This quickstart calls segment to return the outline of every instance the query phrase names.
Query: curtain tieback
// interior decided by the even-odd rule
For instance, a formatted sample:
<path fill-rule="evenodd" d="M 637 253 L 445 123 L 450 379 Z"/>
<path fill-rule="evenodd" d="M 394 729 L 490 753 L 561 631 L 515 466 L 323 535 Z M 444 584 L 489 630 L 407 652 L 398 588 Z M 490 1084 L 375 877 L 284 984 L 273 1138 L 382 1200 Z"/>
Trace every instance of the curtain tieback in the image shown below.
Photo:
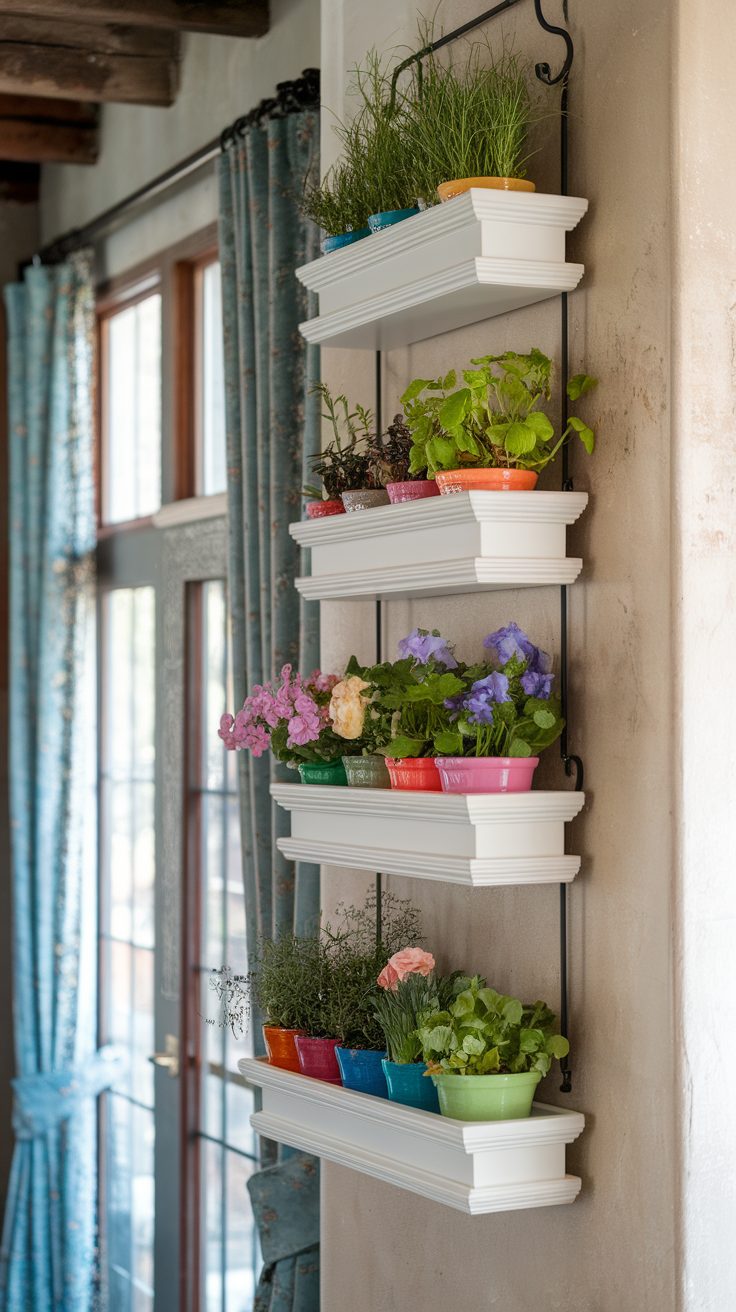
<path fill-rule="evenodd" d="M 16 1078 L 12 1082 L 14 1094 L 13 1128 L 17 1141 L 27 1141 L 39 1137 L 76 1113 L 84 1101 L 99 1094 L 111 1085 L 123 1067 L 122 1051 L 108 1044 L 79 1065 L 65 1067 L 57 1071 L 37 1073 Z"/>

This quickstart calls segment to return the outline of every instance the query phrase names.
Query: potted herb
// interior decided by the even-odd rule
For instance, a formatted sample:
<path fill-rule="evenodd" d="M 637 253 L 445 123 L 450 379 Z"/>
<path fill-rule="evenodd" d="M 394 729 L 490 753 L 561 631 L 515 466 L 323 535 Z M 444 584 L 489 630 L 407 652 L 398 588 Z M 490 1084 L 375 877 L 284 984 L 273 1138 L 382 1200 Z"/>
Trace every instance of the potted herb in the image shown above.
<path fill-rule="evenodd" d="M 422 1058 L 422 1047 L 417 1031 L 424 1018 L 445 1009 L 456 994 L 468 981 L 458 974 L 447 977 L 434 976 L 435 959 L 431 954 L 413 946 L 393 955 L 378 977 L 379 991 L 374 1001 L 375 1014 L 383 1032 L 387 1054 L 382 1063 L 390 1100 L 432 1112 L 439 1112 L 437 1093 L 431 1081 L 424 1078 L 427 1067 Z"/>
<path fill-rule="evenodd" d="M 551 396 L 552 362 L 536 348 L 524 355 L 513 352 L 471 360 L 475 368 L 463 370 L 463 386 L 458 388 L 454 370 L 437 380 L 415 379 L 401 398 L 413 439 L 410 470 L 427 469 L 430 477 L 435 476 L 442 494 L 472 490 L 529 490 L 535 487 L 539 472 L 555 459 L 563 444 L 576 432 L 589 455 L 594 450 L 595 436 L 593 430 L 577 417 L 570 417 L 562 433 L 556 438 L 554 424 L 539 405 Z M 570 379 L 565 390 L 573 402 L 592 390 L 598 381 L 584 373 Z"/>
<path fill-rule="evenodd" d="M 324 404 L 323 417 L 329 421 L 333 436 L 320 455 L 312 458 L 312 470 L 321 477 L 329 499 L 340 498 L 346 512 L 357 511 L 388 503 L 388 495 L 382 485 L 368 446 L 372 439 L 373 416 L 371 411 L 358 404 L 352 410 L 345 395 L 333 396 L 325 383 L 319 383 L 311 390 L 321 396 Z"/>
<path fill-rule="evenodd" d="M 351 244 L 370 235 L 370 229 L 367 223 L 368 206 L 365 199 L 362 177 L 349 162 L 340 161 L 326 174 L 321 184 L 307 184 L 301 206 L 303 213 L 314 222 L 324 233 L 321 245 L 324 254 Z"/>
<path fill-rule="evenodd" d="M 421 195 L 436 190 L 441 200 L 447 201 L 473 187 L 532 192 L 536 186 L 525 177 L 530 153 L 527 142 L 529 130 L 536 115 L 530 92 L 531 68 L 508 50 L 495 60 L 487 43 L 472 42 L 463 68 L 440 63 L 432 53 L 426 58 L 420 80 L 417 72 L 414 94 L 407 100 L 405 138 L 422 171 Z"/>
<path fill-rule="evenodd" d="M 391 503 L 400 503 L 440 495 L 435 479 L 428 479 L 426 468 L 412 473 L 410 466 L 413 441 L 411 430 L 402 414 L 397 414 L 387 428 L 386 433 L 374 439 L 369 449 L 372 458 Z"/>
<path fill-rule="evenodd" d="M 539 758 L 538 754 L 557 740 L 564 726 L 558 698 L 552 695 L 553 677 L 550 657 L 534 645 L 520 627 L 513 622 L 486 637 L 483 645 L 493 653 L 491 662 L 465 670 L 463 691 L 448 700 L 447 708 L 452 724 L 435 736 L 436 764 L 443 791 L 455 793 L 488 793 L 529 791 Z"/>
<path fill-rule="evenodd" d="M 476 977 L 446 1008 L 425 1019 L 419 1031 L 424 1059 L 437 1090 L 442 1114 L 462 1121 L 487 1121 L 524 1118 L 530 1116 L 536 1085 L 549 1071 L 554 1058 L 560 1059 L 570 1051 L 567 1039 L 555 1032 L 555 1015 L 543 1001 L 526 1006 L 518 999 L 500 994 Z"/>
<path fill-rule="evenodd" d="M 314 1025 L 319 1013 L 322 976 L 320 943 L 318 939 L 284 935 L 275 940 L 261 939 L 257 945 L 254 965 L 249 977 L 251 993 L 260 1014 L 264 1017 L 263 1034 L 269 1061 L 273 1065 L 295 1071 L 300 1069 L 295 1043 L 296 1036 L 306 1034 Z"/>
<path fill-rule="evenodd" d="M 335 1051 L 344 1087 L 386 1098 L 388 1094 L 382 1063 L 386 1055 L 383 1032 L 375 1014 L 375 1004 L 379 990 L 377 978 L 387 962 L 411 942 L 421 938 L 421 920 L 418 912 L 409 901 L 387 894 L 382 895 L 379 917 L 376 896 L 371 894 L 362 908 L 344 908 L 337 923 L 323 930 L 328 966 L 328 976 L 323 995 L 322 1010 L 323 1024 L 338 1040 Z"/>
<path fill-rule="evenodd" d="M 354 710 L 355 733 L 370 734 L 376 752 L 384 757 L 392 787 L 423 791 L 440 791 L 439 777 L 432 758 L 435 754 L 434 737 L 451 722 L 444 703 L 463 689 L 463 681 L 453 672 L 459 668 L 452 649 L 439 632 L 416 629 L 399 643 L 399 660 L 391 662 L 382 662 L 370 667 L 361 667 L 353 656 L 348 666 L 349 675 L 360 678 L 362 686 Z M 332 721 L 337 733 L 341 729 Z"/>
<path fill-rule="evenodd" d="M 345 785 L 347 781 L 341 758 L 345 751 L 345 742 L 335 735 L 330 724 L 328 708 L 333 687 L 338 681 L 337 676 L 316 671 L 306 678 L 293 672 L 291 665 L 284 665 L 278 680 L 254 686 L 235 716 L 226 713 L 221 717 L 219 735 L 228 750 L 248 750 L 257 758 L 269 749 L 277 760 L 298 771 L 303 783 Z"/>

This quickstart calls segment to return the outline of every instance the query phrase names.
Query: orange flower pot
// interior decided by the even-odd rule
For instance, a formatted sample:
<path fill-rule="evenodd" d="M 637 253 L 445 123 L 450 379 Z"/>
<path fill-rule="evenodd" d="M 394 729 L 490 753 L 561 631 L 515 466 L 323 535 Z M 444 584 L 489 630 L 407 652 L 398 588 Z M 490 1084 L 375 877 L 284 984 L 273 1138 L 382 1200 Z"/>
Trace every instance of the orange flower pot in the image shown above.
<path fill-rule="evenodd" d="M 534 489 L 538 480 L 538 475 L 535 471 L 501 468 L 472 468 L 437 472 L 436 479 L 441 495 L 445 495 L 473 491 L 528 491 Z"/>
<path fill-rule="evenodd" d="M 300 1068 L 295 1042 L 296 1036 L 302 1033 L 301 1031 L 263 1024 L 262 1028 L 269 1064 L 298 1073 Z"/>
<path fill-rule="evenodd" d="M 392 789 L 438 792 L 442 791 L 440 777 L 433 758 L 392 758 L 386 757 L 386 764 L 389 774 Z"/>
<path fill-rule="evenodd" d="M 441 201 L 446 201 L 464 193 L 473 188 L 523 192 L 535 192 L 535 184 L 526 179 L 502 177 L 471 177 L 451 180 L 438 184 L 437 191 Z"/>

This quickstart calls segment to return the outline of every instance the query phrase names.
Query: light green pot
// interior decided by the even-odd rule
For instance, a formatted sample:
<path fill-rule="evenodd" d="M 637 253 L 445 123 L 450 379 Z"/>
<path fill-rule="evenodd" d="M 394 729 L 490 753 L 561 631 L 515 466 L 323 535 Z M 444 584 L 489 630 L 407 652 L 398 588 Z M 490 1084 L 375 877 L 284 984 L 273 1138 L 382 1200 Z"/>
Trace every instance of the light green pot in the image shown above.
<path fill-rule="evenodd" d="M 348 782 L 348 786 L 368 788 L 390 788 L 390 780 L 384 757 L 376 754 L 372 754 L 364 756 L 344 757 L 342 759 Z"/>
<path fill-rule="evenodd" d="M 526 1118 L 530 1116 L 535 1090 L 541 1078 L 539 1071 L 517 1074 L 461 1075 L 446 1073 L 432 1076 L 438 1093 L 441 1115 L 464 1121 L 491 1121 Z"/>

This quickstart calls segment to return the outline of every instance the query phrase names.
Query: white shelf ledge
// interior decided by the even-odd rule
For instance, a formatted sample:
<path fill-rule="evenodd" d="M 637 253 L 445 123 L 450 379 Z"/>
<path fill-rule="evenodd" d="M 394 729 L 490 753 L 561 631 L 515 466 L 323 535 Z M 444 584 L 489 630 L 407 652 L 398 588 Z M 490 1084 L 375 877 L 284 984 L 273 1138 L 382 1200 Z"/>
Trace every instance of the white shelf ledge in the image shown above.
<path fill-rule="evenodd" d="M 275 801 L 291 814 L 291 836 L 278 840 L 278 848 L 287 858 L 475 887 L 571 882 L 580 868 L 580 856 L 565 854 L 564 824 L 578 814 L 584 803 L 584 793 L 571 791 L 506 794 L 461 795 L 294 784 L 273 784 L 270 792 Z"/>
<path fill-rule="evenodd" d="M 301 547 L 311 550 L 311 574 L 296 579 L 296 588 L 307 599 L 363 597 L 392 598 L 430 596 L 446 593 L 566 584 L 574 582 L 582 567 L 581 559 L 566 557 L 566 526 L 579 518 L 588 503 L 587 493 L 534 491 L 530 492 L 469 492 L 290 524 L 290 533 Z"/>
<path fill-rule="evenodd" d="M 458 1121 L 352 1091 L 270 1066 L 266 1060 L 249 1058 L 239 1061 L 239 1070 L 249 1083 L 262 1089 L 262 1109 L 250 1118 L 257 1133 L 309 1152 L 472 1215 L 570 1203 L 581 1189 L 580 1178 L 565 1174 L 565 1149 L 584 1129 L 583 1114 L 539 1103 L 535 1104 L 532 1117 L 525 1120 L 474 1123 Z"/>
<path fill-rule="evenodd" d="M 301 282 L 320 295 L 320 316 L 300 325 L 302 334 L 311 342 L 327 342 L 336 346 L 387 350 L 418 341 L 573 290 L 582 277 L 584 266 L 565 262 L 565 233 L 575 227 L 587 210 L 588 200 L 537 193 L 520 194 L 475 189 L 296 270 Z"/>

